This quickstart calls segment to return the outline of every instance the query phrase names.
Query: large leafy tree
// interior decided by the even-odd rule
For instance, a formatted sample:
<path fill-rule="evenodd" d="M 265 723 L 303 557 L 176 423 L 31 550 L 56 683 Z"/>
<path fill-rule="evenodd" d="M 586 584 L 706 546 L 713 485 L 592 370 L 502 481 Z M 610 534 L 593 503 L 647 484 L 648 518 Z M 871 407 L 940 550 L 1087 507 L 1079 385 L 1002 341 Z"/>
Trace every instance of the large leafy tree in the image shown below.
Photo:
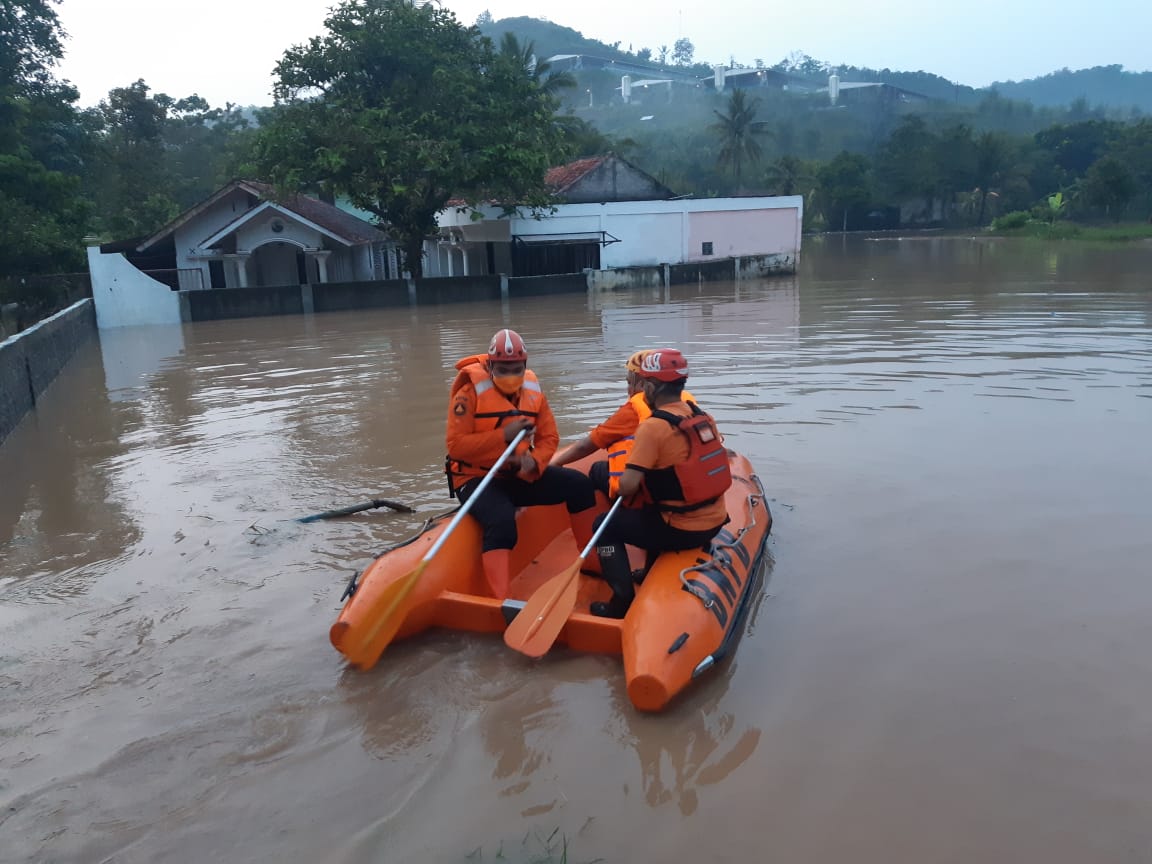
<path fill-rule="evenodd" d="M 867 206 L 872 196 L 868 161 L 862 154 L 842 152 L 819 170 L 819 203 L 827 225 L 834 230 L 838 226 L 843 230 L 847 230 L 851 213 Z"/>
<path fill-rule="evenodd" d="M 0 238 L 0 280 L 17 274 L 75 269 L 79 266 L 88 210 L 80 194 L 79 171 L 83 170 L 86 147 L 84 126 L 73 105 L 77 98 L 75 89 L 54 79 L 54 66 L 63 55 L 63 34 L 52 0 L 0 0 Z"/>
<path fill-rule="evenodd" d="M 695 49 L 693 43 L 686 37 L 682 37 L 674 43 L 672 54 L 672 59 L 673 63 L 679 66 L 688 66 L 692 65 Z"/>
<path fill-rule="evenodd" d="M 141 79 L 126 87 L 114 88 L 100 104 L 97 112 L 101 121 L 100 164 L 93 178 L 92 193 L 99 206 L 102 229 L 119 238 L 135 237 L 150 232 L 173 217 L 178 209 L 170 194 L 171 182 L 167 172 L 164 132 L 172 102 L 165 94 L 151 95 L 149 86 Z"/>
<path fill-rule="evenodd" d="M 975 159 L 974 178 L 978 197 L 977 224 L 981 226 L 985 224 L 988 196 L 994 193 L 999 195 L 1006 184 L 1011 181 L 1010 172 L 1013 166 L 1013 157 L 1012 148 L 1006 136 L 991 132 L 985 132 L 975 140 Z"/>
<path fill-rule="evenodd" d="M 139 236 L 155 230 L 182 210 L 202 200 L 230 177 L 240 160 L 248 123 L 234 104 L 215 109 L 198 94 L 176 99 L 164 93 L 153 93 L 144 80 L 138 80 L 126 87 L 113 88 L 92 115 L 98 126 L 98 160 L 87 173 L 90 193 L 99 205 L 99 229 L 119 238 Z"/>
<path fill-rule="evenodd" d="M 1107 155 L 1099 159 L 1088 169 L 1083 184 L 1083 192 L 1088 203 L 1102 209 L 1107 217 L 1118 220 L 1135 191 L 1135 185 L 1128 169 L 1121 161 L 1114 157 Z"/>
<path fill-rule="evenodd" d="M 928 128 L 922 117 L 909 114 L 899 125 L 880 149 L 875 160 L 876 179 L 889 199 L 898 202 L 914 199 L 924 199 L 929 201 L 935 197 L 941 184 L 941 174 L 944 166 L 938 159 L 940 141 Z"/>
<path fill-rule="evenodd" d="M 530 207 L 545 207 L 550 201 L 543 180 L 546 169 L 564 153 L 563 131 L 555 121 L 556 99 L 519 44 L 498 51 L 476 28 L 463 27 L 451 12 L 434 4 L 416 5 L 408 0 L 344 0 L 328 16 L 325 33 L 287 51 L 275 70 L 277 109 L 256 140 L 256 157 L 265 172 L 282 188 L 293 190 L 327 186 L 373 214 L 400 239 L 408 270 L 420 275 L 423 240 L 436 231 L 436 216 L 453 197 L 475 204 L 492 200 Z"/>

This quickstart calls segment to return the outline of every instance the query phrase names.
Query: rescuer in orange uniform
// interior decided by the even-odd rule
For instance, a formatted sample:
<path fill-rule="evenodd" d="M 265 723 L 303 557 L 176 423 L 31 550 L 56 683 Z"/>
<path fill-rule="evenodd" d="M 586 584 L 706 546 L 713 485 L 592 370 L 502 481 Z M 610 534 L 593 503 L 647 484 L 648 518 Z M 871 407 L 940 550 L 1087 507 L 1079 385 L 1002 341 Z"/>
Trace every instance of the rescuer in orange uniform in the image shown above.
<path fill-rule="evenodd" d="M 616 410 L 610 418 L 594 428 L 585 436 L 552 457 L 551 464 L 561 466 L 571 463 L 602 449 L 607 452 L 609 459 L 593 463 L 588 472 L 595 488 L 609 497 L 616 497 L 620 480 L 633 447 L 635 433 L 640 423 L 651 415 L 651 410 L 644 400 L 639 373 L 641 361 L 648 351 L 642 350 L 632 354 L 625 363 L 628 400 Z M 684 402 L 696 402 L 691 393 L 686 390 L 681 394 Z"/>
<path fill-rule="evenodd" d="M 581 549 L 592 538 L 595 495 L 590 479 L 576 470 L 548 465 L 560 441 L 555 419 L 534 373 L 527 369 L 527 349 L 518 333 L 504 328 L 494 335 L 487 353 L 464 358 L 456 363 L 457 375 L 451 387 L 446 436 L 447 450 L 446 468 L 452 495 L 466 502 L 480 482 L 522 428 L 532 432 L 522 441 L 512 458 L 497 468 L 498 473 L 470 512 L 483 527 L 483 571 L 495 598 L 506 598 L 511 577 L 509 563 L 510 551 L 517 543 L 516 507 L 565 503 L 570 515 L 574 538 Z"/>
<path fill-rule="evenodd" d="M 622 619 L 636 594 L 625 544 L 630 544 L 654 553 L 706 547 L 728 520 L 723 494 L 732 484 L 728 455 L 714 420 L 691 402 L 684 401 L 683 392 L 688 375 L 687 359 L 676 349 L 656 349 L 643 353 L 637 373 L 642 395 L 651 415 L 639 424 L 631 451 L 618 485 L 618 495 L 625 497 L 625 505 L 607 525 L 597 548 L 604 577 L 614 590 L 610 602 L 592 604 L 592 615 Z"/>

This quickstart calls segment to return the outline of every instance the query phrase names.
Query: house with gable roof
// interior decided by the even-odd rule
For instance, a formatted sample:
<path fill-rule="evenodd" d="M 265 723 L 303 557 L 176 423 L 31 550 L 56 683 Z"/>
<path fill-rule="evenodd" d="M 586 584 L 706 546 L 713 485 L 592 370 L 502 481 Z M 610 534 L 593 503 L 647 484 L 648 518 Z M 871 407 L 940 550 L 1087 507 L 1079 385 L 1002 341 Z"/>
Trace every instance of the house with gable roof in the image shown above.
<path fill-rule="evenodd" d="M 179 321 L 179 299 L 174 292 L 207 289 L 267 288 L 392 279 L 401 277 L 399 246 L 374 225 L 330 203 L 305 195 L 278 196 L 272 185 L 248 180 L 234 180 L 147 237 L 89 248 L 89 262 L 98 317 L 102 327 L 138 323 L 166 317 Z"/>

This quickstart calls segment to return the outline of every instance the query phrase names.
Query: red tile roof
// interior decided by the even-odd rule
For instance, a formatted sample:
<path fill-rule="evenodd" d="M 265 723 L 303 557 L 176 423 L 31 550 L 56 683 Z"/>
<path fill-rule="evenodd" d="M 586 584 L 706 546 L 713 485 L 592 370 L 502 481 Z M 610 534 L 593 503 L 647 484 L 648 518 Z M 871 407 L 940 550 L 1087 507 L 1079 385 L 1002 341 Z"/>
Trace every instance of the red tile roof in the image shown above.
<path fill-rule="evenodd" d="M 545 183 L 553 194 L 560 194 L 569 188 L 593 170 L 600 166 L 606 160 L 607 156 L 597 156 L 576 161 L 549 169 L 545 176 Z"/>
<path fill-rule="evenodd" d="M 550 168 L 545 175 L 545 184 L 551 193 L 559 195 L 593 170 L 601 165 L 609 157 L 605 156 L 598 156 L 579 160 L 563 165 Z M 445 208 L 469 207 L 465 199 L 455 197 L 446 201 Z M 490 201 L 484 203 L 493 204 L 497 202 Z"/>

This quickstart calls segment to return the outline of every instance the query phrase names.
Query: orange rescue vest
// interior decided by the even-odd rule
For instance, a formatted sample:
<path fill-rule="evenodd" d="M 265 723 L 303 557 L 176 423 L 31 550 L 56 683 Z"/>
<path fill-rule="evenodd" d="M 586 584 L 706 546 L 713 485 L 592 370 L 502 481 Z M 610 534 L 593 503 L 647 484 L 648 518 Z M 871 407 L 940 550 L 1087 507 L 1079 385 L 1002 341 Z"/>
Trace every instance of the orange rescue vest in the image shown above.
<path fill-rule="evenodd" d="M 653 411 L 650 416 L 666 421 L 686 437 L 689 447 L 688 457 L 682 462 L 667 468 L 645 471 L 645 488 L 658 508 L 666 512 L 685 513 L 700 509 L 713 503 L 721 497 L 733 483 L 728 455 L 719 432 L 712 418 L 693 403 L 688 403 L 693 415 L 684 417 L 661 410 Z"/>
<path fill-rule="evenodd" d="M 523 416 L 533 418 L 538 416 L 544 401 L 542 390 L 534 373 L 530 370 L 526 370 L 517 405 L 497 389 L 485 364 L 485 354 L 462 359 L 456 365 L 458 374 L 451 387 L 450 400 L 467 384 L 472 384 L 477 398 L 474 416 L 474 432 L 496 431 L 510 418 Z M 446 470 L 452 495 L 471 478 L 484 477 L 507 447 L 501 436 L 493 435 L 491 450 L 476 464 L 454 459 L 449 453 L 446 458 Z M 516 449 L 517 456 L 529 450 L 530 445 L 526 438 Z"/>
<path fill-rule="evenodd" d="M 609 479 L 609 495 L 615 498 L 619 490 L 619 481 L 626 467 L 628 459 L 634 446 L 635 434 L 634 433 L 615 442 L 607 447 Z M 628 401 L 635 411 L 641 423 L 652 415 L 652 410 L 645 401 L 643 391 L 632 396 Z M 694 403 L 696 399 L 686 390 L 681 395 L 682 401 Z"/>

